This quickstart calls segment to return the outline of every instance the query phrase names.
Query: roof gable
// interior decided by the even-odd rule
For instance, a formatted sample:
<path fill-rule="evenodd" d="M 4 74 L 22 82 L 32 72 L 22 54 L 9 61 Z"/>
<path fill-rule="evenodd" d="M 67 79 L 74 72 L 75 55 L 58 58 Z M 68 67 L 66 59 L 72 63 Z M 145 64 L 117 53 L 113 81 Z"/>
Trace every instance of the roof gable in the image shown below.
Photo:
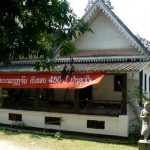
<path fill-rule="evenodd" d="M 104 0 L 96 0 L 82 18 L 89 22 L 89 23 L 92 27 L 92 23 L 93 23 L 97 22 L 95 21 L 99 16 L 99 12 L 103 13 L 103 14 L 107 20 L 109 20 L 118 31 L 120 34 L 119 36 L 122 35 L 126 41 L 127 42 L 123 44 L 127 44 L 126 46 L 130 48 L 128 49 L 135 49 L 140 52 L 140 55 L 143 54 L 146 56 L 150 55 L 149 54 L 149 52 L 144 46 L 138 39 L 127 27 L 115 14 L 103 1 Z M 81 39 L 80 44 L 83 42 L 89 42 L 80 38 L 79 36 L 76 41 L 77 47 L 79 46 L 78 43 L 79 39 L 80 41 Z M 86 33 L 88 37 L 91 41 L 95 42 L 95 41 L 94 37 L 92 40 L 92 33 Z M 119 40 L 118 43 L 118 47 L 120 43 L 120 41 Z M 105 30 L 106 33 L 109 30 Z M 121 40 L 120 36 L 118 39 Z M 104 39 L 99 39 L 103 41 Z M 98 34 L 97 32 L 96 30 L 96 34 Z M 82 35 L 82 36 L 86 36 L 84 35 L 86 34 Z M 109 40 L 110 39 L 105 39 L 107 40 Z M 115 47 L 114 47 L 115 49 L 117 48 Z M 126 47 L 121 47 L 124 48 Z M 114 38 L 113 40 L 115 40 Z M 85 37 L 82 37 L 83 38 Z"/>
<path fill-rule="evenodd" d="M 76 43 L 76 47 L 77 47 L 81 50 L 109 50 L 116 49 L 114 50 L 123 49 L 134 49 L 134 48 L 131 43 L 132 42 L 129 42 L 127 38 L 123 35 L 122 34 L 110 20 L 106 17 L 104 13 L 98 10 L 96 10 L 98 13 L 96 17 L 94 18 L 90 24 L 90 28 L 92 29 L 94 33 L 87 32 L 78 38 L 75 43 Z"/>

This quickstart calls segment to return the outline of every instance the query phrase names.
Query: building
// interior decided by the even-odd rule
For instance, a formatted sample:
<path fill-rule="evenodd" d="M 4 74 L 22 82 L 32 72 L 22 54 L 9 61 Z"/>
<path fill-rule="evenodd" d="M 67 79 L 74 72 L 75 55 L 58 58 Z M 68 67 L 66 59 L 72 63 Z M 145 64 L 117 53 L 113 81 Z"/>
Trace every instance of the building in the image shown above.
<path fill-rule="evenodd" d="M 52 73 L 44 72 L 37 73 L 34 69 L 34 65 L 37 60 L 24 60 L 13 62 L 12 67 L 6 68 L 1 64 L 0 69 L 0 88 L 8 90 L 9 96 L 5 101 L 2 108 L 0 110 L 0 124 L 9 124 L 23 122 L 29 127 L 52 129 L 77 132 L 108 135 L 127 137 L 131 131 L 132 122 L 131 121 L 134 117 L 133 111 L 129 104 L 129 101 L 135 104 L 137 102 L 135 91 L 140 87 L 149 96 L 149 89 L 150 75 L 149 56 L 150 52 L 146 49 L 138 39 L 114 13 L 103 0 L 96 0 L 89 5 L 83 18 L 88 21 L 94 33 L 86 33 L 80 36 L 74 41 L 77 48 L 80 49 L 79 53 L 72 55 L 73 58 L 58 58 L 55 60 L 56 66 Z M 71 72 L 62 78 L 61 72 L 69 69 Z"/>

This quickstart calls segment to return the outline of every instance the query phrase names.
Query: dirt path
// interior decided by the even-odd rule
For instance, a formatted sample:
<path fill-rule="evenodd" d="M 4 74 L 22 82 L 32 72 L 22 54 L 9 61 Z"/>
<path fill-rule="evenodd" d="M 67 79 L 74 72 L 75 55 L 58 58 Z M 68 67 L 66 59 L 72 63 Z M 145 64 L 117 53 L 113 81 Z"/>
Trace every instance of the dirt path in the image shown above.
<path fill-rule="evenodd" d="M 30 144 L 29 148 L 27 148 L 23 146 L 21 146 L 18 144 L 10 141 L 0 140 L 0 150 L 50 150 L 52 149 L 48 149 L 42 148 L 42 149 L 34 145 L 33 143 L 33 146 L 31 142 L 31 146 Z"/>
<path fill-rule="evenodd" d="M 17 146 L 12 142 L 0 140 L 0 150 L 30 150 L 25 148 L 24 147 L 18 146 Z"/>

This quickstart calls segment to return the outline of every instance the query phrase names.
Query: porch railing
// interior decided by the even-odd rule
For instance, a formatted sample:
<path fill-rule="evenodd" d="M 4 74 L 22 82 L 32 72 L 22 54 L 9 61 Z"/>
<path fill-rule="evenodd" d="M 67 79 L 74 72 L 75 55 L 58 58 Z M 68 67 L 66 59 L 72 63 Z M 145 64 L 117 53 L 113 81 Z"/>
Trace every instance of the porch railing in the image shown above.
<path fill-rule="evenodd" d="M 122 106 L 121 101 L 111 100 L 95 100 L 83 101 L 79 101 L 79 103 L 77 107 L 75 107 L 75 102 L 71 101 L 55 101 L 45 97 L 40 98 L 32 97 L 10 97 L 6 99 L 5 100 L 3 107 L 3 108 L 14 109 L 30 110 L 37 111 L 59 112 L 66 113 L 77 113 L 81 114 L 98 115 L 119 116 L 117 115 L 121 114 L 121 108 Z"/>

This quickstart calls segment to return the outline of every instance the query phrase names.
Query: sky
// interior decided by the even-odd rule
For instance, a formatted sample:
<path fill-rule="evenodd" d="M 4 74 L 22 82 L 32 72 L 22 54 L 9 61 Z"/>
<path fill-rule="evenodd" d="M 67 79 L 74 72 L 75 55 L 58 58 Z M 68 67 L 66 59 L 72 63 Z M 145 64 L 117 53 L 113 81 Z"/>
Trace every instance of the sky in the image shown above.
<path fill-rule="evenodd" d="M 115 14 L 120 18 L 135 35 L 138 34 L 142 37 L 145 38 L 150 41 L 150 0 L 110 0 L 114 9 Z M 85 12 L 84 10 L 88 2 L 88 0 L 67 0 L 74 11 L 74 12 L 78 17 L 82 17 Z"/>

